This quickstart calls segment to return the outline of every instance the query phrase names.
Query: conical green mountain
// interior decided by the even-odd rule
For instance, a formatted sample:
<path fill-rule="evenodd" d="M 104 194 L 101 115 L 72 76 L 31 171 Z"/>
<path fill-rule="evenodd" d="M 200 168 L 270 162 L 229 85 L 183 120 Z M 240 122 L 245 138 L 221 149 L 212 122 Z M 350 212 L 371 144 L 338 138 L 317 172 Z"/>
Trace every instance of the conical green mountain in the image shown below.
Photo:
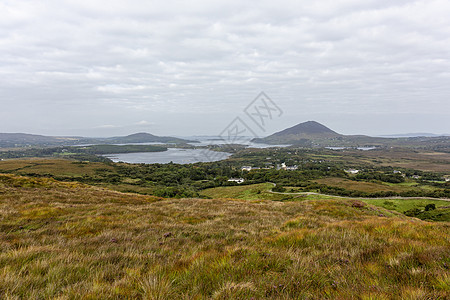
<path fill-rule="evenodd" d="M 342 139 L 343 135 L 342 135 L 319 123 L 315 121 L 307 121 L 294 126 L 275 133 L 267 137 L 263 138 L 259 138 L 253 139 L 253 142 L 259 143 L 276 144 L 292 144 L 310 146 L 316 144 L 320 145 L 329 144 L 336 144 L 330 142 L 334 140 Z"/>

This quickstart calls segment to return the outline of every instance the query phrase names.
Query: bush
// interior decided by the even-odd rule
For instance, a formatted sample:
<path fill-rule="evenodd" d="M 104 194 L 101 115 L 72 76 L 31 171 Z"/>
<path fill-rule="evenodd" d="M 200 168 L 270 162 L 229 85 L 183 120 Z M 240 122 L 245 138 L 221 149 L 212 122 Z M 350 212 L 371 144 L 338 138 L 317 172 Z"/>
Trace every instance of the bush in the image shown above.
<path fill-rule="evenodd" d="M 275 192 L 285 192 L 286 190 L 283 186 L 279 185 L 275 186 L 272 190 Z"/>
<path fill-rule="evenodd" d="M 427 204 L 425 207 L 425 211 L 429 211 L 437 209 L 436 208 L 435 204 Z"/>
<path fill-rule="evenodd" d="M 168 187 L 164 188 L 158 189 L 154 191 L 153 195 L 160 197 L 167 198 L 195 198 L 199 197 L 199 194 L 195 191 L 191 189 L 183 187 Z"/>
<path fill-rule="evenodd" d="M 417 208 L 413 208 L 413 209 L 408 210 L 403 213 L 407 216 L 414 217 L 415 217 L 419 216 L 422 212 L 423 211 Z"/>

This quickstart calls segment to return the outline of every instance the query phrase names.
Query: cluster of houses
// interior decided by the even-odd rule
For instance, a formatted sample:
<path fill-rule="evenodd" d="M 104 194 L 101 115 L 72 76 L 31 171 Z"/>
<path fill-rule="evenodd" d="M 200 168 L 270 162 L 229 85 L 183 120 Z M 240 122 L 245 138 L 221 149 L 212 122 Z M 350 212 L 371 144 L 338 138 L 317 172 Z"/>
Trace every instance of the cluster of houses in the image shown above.
<path fill-rule="evenodd" d="M 277 164 L 276 169 L 279 170 L 297 170 L 298 168 L 298 166 L 297 165 L 289 166 L 287 166 L 284 162 L 280 164 L 282 165 Z M 259 167 L 245 166 L 244 166 L 240 168 L 243 171 L 247 171 L 263 169 L 270 169 L 274 168 L 273 166 L 265 167 L 261 168 Z"/>
<path fill-rule="evenodd" d="M 400 171 L 398 170 L 393 170 L 393 173 L 396 174 L 401 174 L 402 177 L 406 177 L 407 176 Z M 422 177 L 418 175 L 412 175 L 411 178 L 414 179 L 419 179 Z"/>
<path fill-rule="evenodd" d="M 248 171 L 264 169 L 266 170 L 275 168 L 273 166 L 269 166 L 261 168 L 261 167 L 246 166 L 242 166 L 241 169 L 241 171 Z M 276 168 L 278 170 L 288 170 L 290 171 L 299 169 L 297 165 L 289 166 L 287 166 L 284 162 L 280 164 L 282 165 L 277 165 Z M 242 183 L 245 181 L 243 178 L 232 178 L 228 179 L 229 182 Z"/>
<path fill-rule="evenodd" d="M 347 173 L 352 174 L 354 175 L 359 173 L 361 171 L 357 169 L 345 169 L 344 171 Z M 398 170 L 393 170 L 393 173 L 396 174 L 401 174 L 401 176 L 406 177 L 406 175 L 400 171 Z M 443 178 L 444 181 L 449 182 L 450 180 L 450 175 L 444 175 Z M 421 176 L 419 175 L 412 175 L 410 178 L 417 180 L 421 178 Z"/>
<path fill-rule="evenodd" d="M 241 167 L 241 171 L 248 171 L 261 169 L 258 167 L 246 166 L 242 166 L 244 167 Z"/>
<path fill-rule="evenodd" d="M 280 165 L 277 165 L 277 170 L 283 169 L 284 170 L 297 170 L 298 168 L 298 166 L 297 165 L 289 166 L 287 166 L 284 162 Z"/>

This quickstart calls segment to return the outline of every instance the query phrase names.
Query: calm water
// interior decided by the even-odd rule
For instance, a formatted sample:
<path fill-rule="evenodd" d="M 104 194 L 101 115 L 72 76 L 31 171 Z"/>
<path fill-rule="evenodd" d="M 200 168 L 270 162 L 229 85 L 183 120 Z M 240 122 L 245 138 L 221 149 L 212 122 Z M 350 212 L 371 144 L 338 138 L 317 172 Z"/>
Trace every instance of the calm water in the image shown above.
<path fill-rule="evenodd" d="M 230 143 L 219 137 L 211 136 L 208 137 L 204 136 L 195 136 L 191 137 L 183 137 L 186 139 L 199 141 L 196 143 L 188 143 L 194 146 L 220 145 L 225 145 Z M 291 146 L 286 144 L 282 145 L 272 145 L 260 143 L 255 143 L 250 141 L 254 137 L 238 137 L 240 138 L 235 141 L 231 143 L 244 145 L 250 148 L 267 148 L 282 147 L 286 147 Z"/>
<path fill-rule="evenodd" d="M 227 158 L 232 155 L 229 153 L 212 151 L 205 149 L 190 149 L 168 148 L 168 150 L 164 152 L 151 152 L 135 153 L 113 154 L 103 155 L 109 158 L 115 162 L 119 162 L 120 161 L 130 163 L 167 163 L 171 162 L 179 164 L 186 164 L 200 162 L 209 162 L 222 160 Z M 199 141 L 196 143 L 189 143 L 195 146 L 218 145 L 225 144 L 227 143 L 218 137 L 210 136 L 208 137 L 183 137 L 186 139 Z M 285 147 L 290 145 L 275 145 L 259 144 L 250 142 L 251 136 L 247 139 L 243 139 L 235 143 L 243 144 L 253 148 Z M 129 143 L 131 144 L 144 145 L 161 144 L 163 143 Z"/>
<path fill-rule="evenodd" d="M 118 154 L 109 154 L 104 156 L 109 158 L 115 162 L 119 162 L 120 161 L 130 163 L 146 163 L 150 164 L 155 163 L 169 163 L 171 162 L 179 164 L 186 164 L 200 162 L 209 162 L 216 161 L 228 158 L 231 154 L 229 153 L 212 151 L 205 149 L 190 149 L 168 148 L 168 150 L 163 152 L 128 153 Z"/>

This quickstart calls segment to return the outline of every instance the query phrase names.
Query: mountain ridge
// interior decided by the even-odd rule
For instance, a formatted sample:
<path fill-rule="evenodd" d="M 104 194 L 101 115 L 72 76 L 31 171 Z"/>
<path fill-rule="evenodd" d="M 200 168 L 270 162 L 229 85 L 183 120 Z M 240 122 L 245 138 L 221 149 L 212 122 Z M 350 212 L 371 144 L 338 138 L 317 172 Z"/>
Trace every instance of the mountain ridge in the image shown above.
<path fill-rule="evenodd" d="M 106 140 L 110 142 L 117 143 L 146 143 L 150 142 L 171 143 L 183 143 L 194 142 L 196 141 L 192 141 L 174 137 L 166 136 L 157 136 L 149 133 L 143 132 L 138 132 L 140 133 L 136 133 L 125 136 L 108 138 Z"/>
<path fill-rule="evenodd" d="M 392 146 L 413 145 L 428 146 L 430 142 L 434 145 L 441 145 L 446 149 L 449 147 L 450 137 L 445 135 L 429 137 L 422 136 L 408 137 L 394 137 L 380 136 L 374 137 L 363 135 L 344 135 L 337 132 L 316 121 L 307 121 L 285 129 L 263 138 L 254 138 L 251 142 L 275 145 L 296 145 L 304 147 L 318 147 L 337 146 L 341 147 L 376 146 Z M 0 133 L 0 148 L 8 148 L 38 146 L 69 146 L 87 144 L 104 144 L 159 143 L 173 143 L 177 144 L 197 142 L 199 141 L 185 139 L 181 137 L 159 136 L 144 132 L 129 134 L 131 135 L 100 138 L 96 138 L 75 136 L 48 136 L 35 134 L 21 133 Z"/>
<path fill-rule="evenodd" d="M 180 143 L 197 142 L 168 136 L 158 136 L 144 132 L 139 133 L 136 133 L 125 136 L 120 136 L 104 138 L 95 138 L 72 136 L 48 136 L 35 134 L 19 133 L 0 133 L 0 147 L 4 148 L 8 148 L 32 146 L 66 146 L 80 144 L 102 144 L 125 143 L 148 143 L 152 142 L 163 143 Z"/>

